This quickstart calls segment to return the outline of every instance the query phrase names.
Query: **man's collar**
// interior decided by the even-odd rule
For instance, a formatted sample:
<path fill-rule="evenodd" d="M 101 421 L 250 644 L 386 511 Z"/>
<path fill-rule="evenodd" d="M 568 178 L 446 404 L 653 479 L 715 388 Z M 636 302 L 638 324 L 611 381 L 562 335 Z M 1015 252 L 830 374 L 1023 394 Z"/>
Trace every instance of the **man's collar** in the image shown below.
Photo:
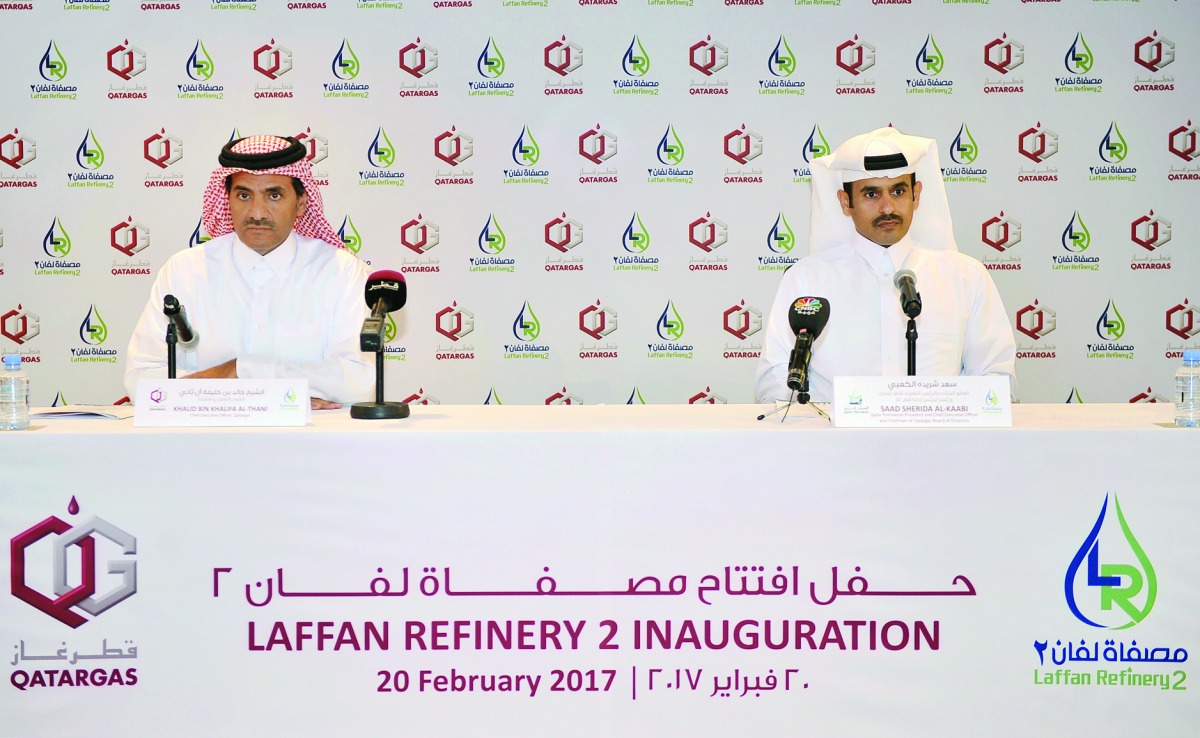
<path fill-rule="evenodd" d="M 870 240 L 855 232 L 850 243 L 853 249 L 876 270 L 887 271 L 886 267 L 890 264 L 890 272 L 896 271 L 903 265 L 911 251 L 913 242 L 910 234 L 906 234 L 901 240 L 889 247 L 884 247 Z"/>
<path fill-rule="evenodd" d="M 293 262 L 297 253 L 296 237 L 294 230 L 275 248 L 264 256 L 259 254 L 240 240 L 237 235 L 233 233 L 234 241 L 233 254 L 236 267 L 243 278 L 247 277 L 253 269 L 260 265 L 264 265 L 272 271 L 277 276 L 284 274 Z"/>

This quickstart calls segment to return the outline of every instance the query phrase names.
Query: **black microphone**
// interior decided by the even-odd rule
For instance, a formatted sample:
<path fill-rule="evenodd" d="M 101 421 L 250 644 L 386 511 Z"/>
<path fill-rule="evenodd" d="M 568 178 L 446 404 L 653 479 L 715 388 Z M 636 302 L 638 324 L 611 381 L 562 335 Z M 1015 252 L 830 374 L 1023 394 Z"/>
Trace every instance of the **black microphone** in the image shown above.
<path fill-rule="evenodd" d="M 185 310 L 173 295 L 169 294 L 164 296 L 164 305 L 163 310 L 164 314 L 175 327 L 178 343 L 178 347 L 187 350 L 194 348 L 197 344 L 199 339 L 198 333 L 193 330 L 187 318 Z"/>
<path fill-rule="evenodd" d="M 922 308 L 922 303 L 920 295 L 916 290 L 915 283 L 915 275 L 911 270 L 903 269 L 895 273 L 894 284 L 900 291 L 900 296 L 902 311 L 907 317 L 914 319 L 920 315 Z"/>
<path fill-rule="evenodd" d="M 407 290 L 405 278 L 401 273 L 391 270 L 381 270 L 374 273 L 368 278 L 365 289 L 365 301 L 372 311 L 372 315 L 365 320 L 360 335 L 360 350 L 365 351 L 378 352 L 382 350 L 384 341 L 385 323 L 384 316 L 404 306 L 407 298 Z"/>
<path fill-rule="evenodd" d="M 813 344 L 827 324 L 830 316 L 830 308 L 829 301 L 822 297 L 807 296 L 796 299 L 788 310 L 788 317 L 790 326 L 797 336 L 795 347 L 791 353 L 786 385 L 791 389 L 802 393 L 802 402 L 807 402 L 808 382 L 808 369 L 811 358 Z"/>

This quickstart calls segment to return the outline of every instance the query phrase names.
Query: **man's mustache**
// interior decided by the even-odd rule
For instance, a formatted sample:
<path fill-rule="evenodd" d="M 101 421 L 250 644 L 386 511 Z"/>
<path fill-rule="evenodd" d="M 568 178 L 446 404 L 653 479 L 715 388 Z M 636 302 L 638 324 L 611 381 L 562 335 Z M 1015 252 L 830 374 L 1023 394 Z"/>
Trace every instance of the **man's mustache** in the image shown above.
<path fill-rule="evenodd" d="M 887 222 L 903 223 L 903 218 L 894 214 L 886 214 L 880 216 L 873 220 L 873 226 L 879 226 Z"/>
<path fill-rule="evenodd" d="M 244 222 L 244 226 L 263 227 L 274 228 L 275 225 L 274 221 L 268 218 L 259 220 L 251 218 L 247 218 Z"/>

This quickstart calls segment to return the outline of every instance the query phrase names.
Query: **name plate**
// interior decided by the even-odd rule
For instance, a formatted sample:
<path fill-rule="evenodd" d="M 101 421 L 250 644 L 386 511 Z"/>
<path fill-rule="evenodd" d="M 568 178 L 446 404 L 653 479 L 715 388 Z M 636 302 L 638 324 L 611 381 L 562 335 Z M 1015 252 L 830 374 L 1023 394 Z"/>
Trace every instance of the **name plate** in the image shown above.
<path fill-rule="evenodd" d="M 1008 378 L 999 376 L 899 377 L 862 376 L 834 378 L 833 425 L 839 427 L 958 427 L 991 428 L 1012 426 L 1010 388 Z"/>
<path fill-rule="evenodd" d="M 141 379 L 138 383 L 135 399 L 134 426 L 146 427 L 297 427 L 306 425 L 311 414 L 308 379 Z"/>

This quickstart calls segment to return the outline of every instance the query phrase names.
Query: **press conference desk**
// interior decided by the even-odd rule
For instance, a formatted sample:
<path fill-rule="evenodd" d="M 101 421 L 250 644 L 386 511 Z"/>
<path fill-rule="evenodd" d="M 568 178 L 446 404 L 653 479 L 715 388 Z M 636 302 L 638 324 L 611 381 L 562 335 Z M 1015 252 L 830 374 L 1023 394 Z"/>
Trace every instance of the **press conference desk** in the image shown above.
<path fill-rule="evenodd" d="M 0 434 L 0 533 L 9 542 L 10 596 L 0 597 L 0 656 L 10 684 L 0 692 L 1 735 L 170 735 L 656 735 L 1193 735 L 1200 711 L 1190 653 L 1200 654 L 1200 497 L 1194 488 L 1200 433 L 1170 428 L 1170 405 L 1014 405 L 1014 428 L 990 430 L 849 430 L 810 416 L 756 421 L 760 406 L 418 406 L 405 421 L 354 421 L 344 411 L 315 413 L 313 426 L 294 429 L 141 429 L 124 420 L 38 420 L 31 432 Z M 1087 583 L 1091 551 L 1108 594 Z"/>

